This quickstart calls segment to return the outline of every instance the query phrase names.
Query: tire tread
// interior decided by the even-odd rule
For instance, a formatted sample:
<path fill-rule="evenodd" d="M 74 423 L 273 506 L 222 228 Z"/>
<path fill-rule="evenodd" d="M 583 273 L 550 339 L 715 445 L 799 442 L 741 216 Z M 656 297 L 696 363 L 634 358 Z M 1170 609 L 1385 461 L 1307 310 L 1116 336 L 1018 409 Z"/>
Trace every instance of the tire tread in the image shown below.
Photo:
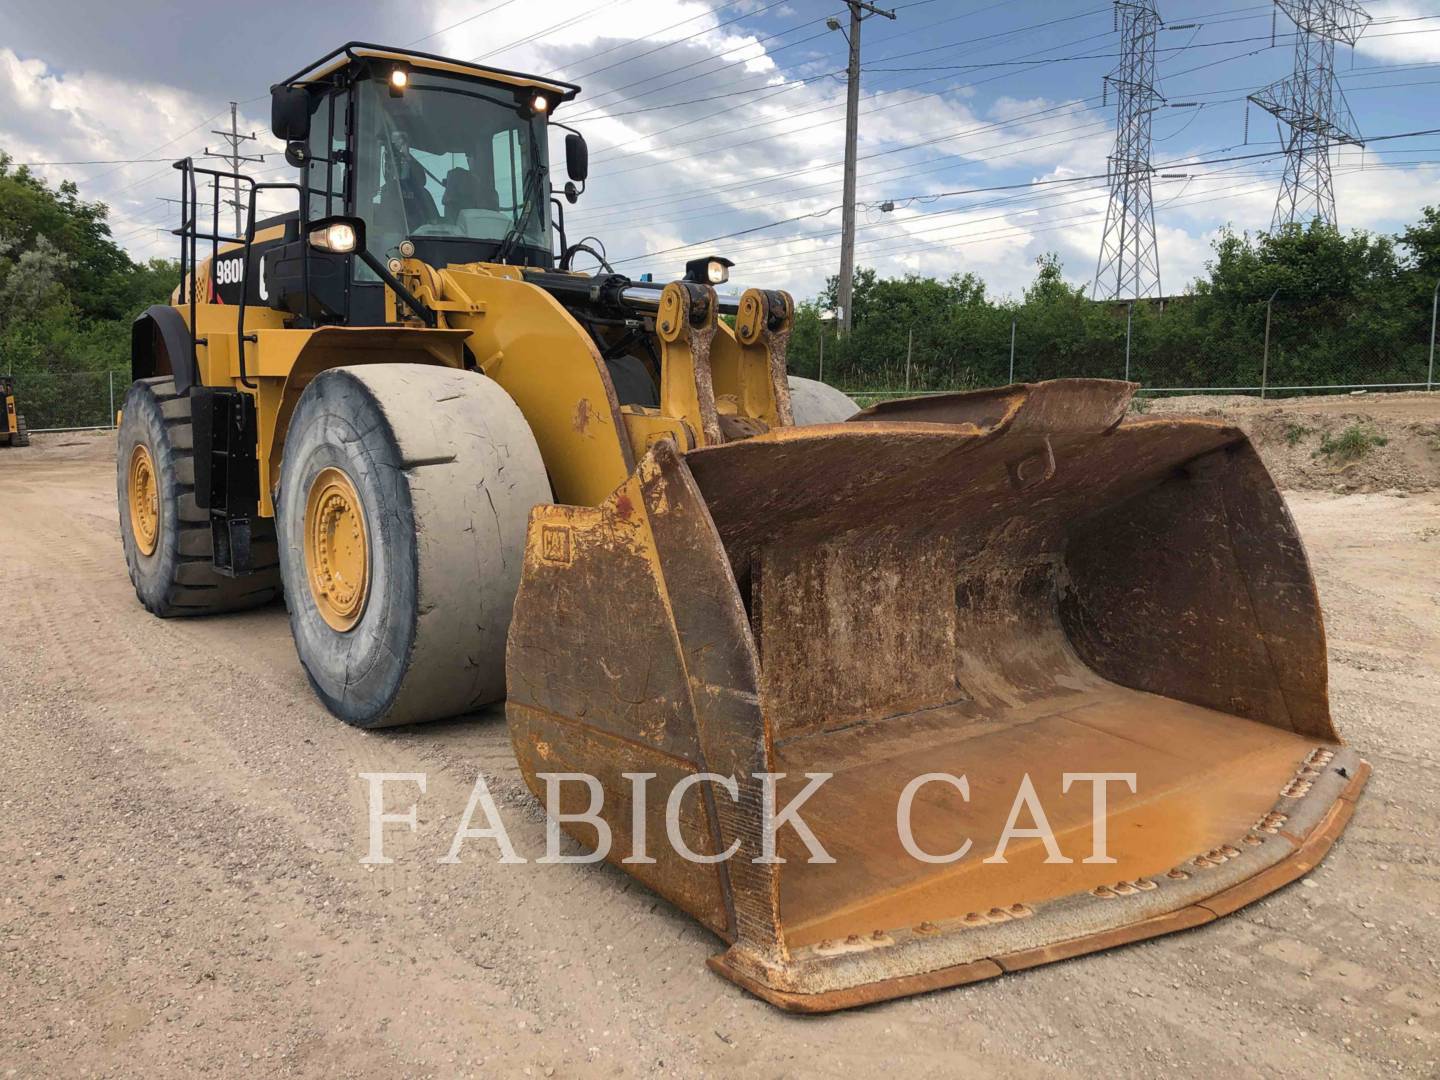
<path fill-rule="evenodd" d="M 147 600 L 141 592 L 134 565 L 130 573 L 145 608 L 162 617 L 213 614 L 246 609 L 274 601 L 282 591 L 273 519 L 253 519 L 252 552 L 264 561 L 250 574 L 238 578 L 225 575 L 214 569 L 209 512 L 199 507 L 195 499 L 192 406 L 190 396 L 176 393 L 170 375 L 137 380 L 130 393 L 144 392 L 156 406 L 164 436 L 169 439 L 173 467 L 172 488 L 175 493 L 176 521 L 169 526 L 176 531 L 175 555 L 167 571 L 168 579 L 160 596 Z"/>

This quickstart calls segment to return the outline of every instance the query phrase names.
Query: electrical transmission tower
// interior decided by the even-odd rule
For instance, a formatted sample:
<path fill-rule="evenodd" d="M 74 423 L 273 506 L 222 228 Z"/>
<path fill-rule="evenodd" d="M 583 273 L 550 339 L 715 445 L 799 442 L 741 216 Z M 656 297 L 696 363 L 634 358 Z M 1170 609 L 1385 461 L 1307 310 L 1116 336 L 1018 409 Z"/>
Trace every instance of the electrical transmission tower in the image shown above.
<path fill-rule="evenodd" d="M 1273 217 L 1272 232 L 1287 224 L 1319 220 L 1332 227 L 1338 225 L 1329 152 L 1331 144 L 1365 145 L 1334 74 L 1334 60 L 1337 41 L 1353 46 L 1370 22 L 1370 16 L 1353 0 L 1275 0 L 1276 7 L 1290 18 L 1297 28 L 1292 74 L 1252 95 L 1248 98 L 1290 129 L 1284 139 L 1286 166 Z"/>
<path fill-rule="evenodd" d="M 1121 35 L 1121 60 L 1105 80 L 1106 95 L 1113 89 L 1117 99 L 1117 121 L 1115 147 L 1108 167 L 1110 196 L 1092 296 L 1096 299 L 1132 299 L 1161 294 L 1160 274 L 1151 185 L 1153 171 L 1150 161 L 1152 117 L 1162 99 L 1155 87 L 1156 34 L 1163 24 L 1152 0 L 1116 0 L 1115 9 Z"/>
<path fill-rule="evenodd" d="M 241 143 L 248 141 L 255 141 L 257 137 L 254 132 L 247 134 L 238 133 L 237 102 L 230 102 L 230 127 L 228 131 L 212 129 L 212 133 L 216 134 L 227 140 L 230 147 L 229 152 L 212 152 L 206 147 L 203 156 L 219 158 L 229 163 L 232 172 L 238 174 L 242 163 L 251 162 L 263 162 L 264 156 L 245 156 L 240 153 Z M 239 178 L 232 180 L 233 190 L 233 198 L 225 201 L 234 207 L 235 221 L 235 237 L 243 236 L 242 205 L 240 197 L 240 183 Z"/>

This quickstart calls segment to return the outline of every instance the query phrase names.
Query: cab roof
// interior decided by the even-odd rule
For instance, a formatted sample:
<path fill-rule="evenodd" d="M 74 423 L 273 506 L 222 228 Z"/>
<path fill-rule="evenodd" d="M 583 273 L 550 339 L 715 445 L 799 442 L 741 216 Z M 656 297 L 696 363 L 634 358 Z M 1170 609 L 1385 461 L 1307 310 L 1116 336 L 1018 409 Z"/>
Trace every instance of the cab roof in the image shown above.
<path fill-rule="evenodd" d="M 399 47 L 353 41 L 339 47 L 277 84 L 289 86 L 301 86 L 320 81 L 350 65 L 374 59 L 400 61 L 413 68 L 445 72 L 518 87 L 543 91 L 562 102 L 572 100 L 582 89 L 575 84 L 415 51 Z"/>

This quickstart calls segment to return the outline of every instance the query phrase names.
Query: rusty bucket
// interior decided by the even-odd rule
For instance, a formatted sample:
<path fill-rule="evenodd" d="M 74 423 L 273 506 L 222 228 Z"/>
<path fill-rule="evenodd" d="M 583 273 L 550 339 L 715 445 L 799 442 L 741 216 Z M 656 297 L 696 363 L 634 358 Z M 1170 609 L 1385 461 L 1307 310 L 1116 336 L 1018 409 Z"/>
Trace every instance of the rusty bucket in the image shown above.
<path fill-rule="evenodd" d="M 509 640 L 507 714 L 515 750 L 531 790 L 544 798 L 547 773 L 586 773 L 599 779 L 610 859 L 730 943 L 711 967 L 785 1010 L 821 1012 L 977 980 L 1211 921 L 1306 873 L 1342 830 L 1370 767 L 1341 745 L 1328 713 L 1324 633 L 1313 578 L 1295 526 L 1273 482 L 1242 431 L 1214 420 L 1127 418 L 1130 383 L 1067 380 L 879 405 L 842 424 L 785 430 L 682 455 L 668 442 L 655 446 L 629 481 L 598 508 L 537 507 Z M 594 809 L 585 785 L 560 784 L 560 815 Z M 587 848 L 603 843 L 594 821 L 565 820 L 565 829 Z M 796 812 L 829 862 L 778 811 L 810 788 Z M 678 784 L 678 845 L 666 830 L 666 802 Z"/>

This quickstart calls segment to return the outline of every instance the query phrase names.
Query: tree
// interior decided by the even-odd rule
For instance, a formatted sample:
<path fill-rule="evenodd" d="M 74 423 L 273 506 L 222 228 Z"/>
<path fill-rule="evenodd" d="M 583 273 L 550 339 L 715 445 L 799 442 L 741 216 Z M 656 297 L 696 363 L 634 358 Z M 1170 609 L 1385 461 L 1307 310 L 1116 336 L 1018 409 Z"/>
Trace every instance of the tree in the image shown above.
<path fill-rule="evenodd" d="M 1420 222 L 1407 228 L 1400 236 L 1400 243 L 1407 251 L 1407 260 L 1409 267 L 1427 279 L 1433 280 L 1440 277 L 1440 207 L 1432 206 L 1424 208 Z"/>
<path fill-rule="evenodd" d="M 147 305 L 164 301 L 178 282 L 178 265 L 164 259 L 138 264 L 112 240 L 106 205 L 82 200 L 75 184 L 67 181 L 53 188 L 0 151 L 0 369 L 16 375 L 21 403 L 33 427 L 91 423 L 108 414 L 109 372 L 118 372 L 122 387 L 128 380 L 130 321 Z"/>
<path fill-rule="evenodd" d="M 1431 293 L 1440 274 L 1440 211 L 1428 207 L 1420 221 L 1396 238 L 1359 232 L 1344 234 L 1318 223 L 1254 235 L 1225 232 L 1216 240 L 1207 272 L 1180 297 L 1131 304 L 1090 301 L 1083 287 L 1068 285 L 1056 254 L 1041 255 L 1034 277 L 1018 299 L 994 300 L 975 276 L 881 278 L 871 267 L 856 271 L 856 326 L 844 341 L 825 336 L 825 378 L 847 389 L 896 391 L 911 388 L 959 388 L 1000 383 L 1008 379 L 1011 320 L 1016 329 L 1016 379 L 1029 380 L 1071 376 L 1118 378 L 1126 371 L 1126 323 L 1130 323 L 1129 376 L 1151 387 L 1255 386 L 1261 378 L 1267 299 L 1275 295 L 1267 375 L 1270 386 L 1413 382 L 1423 378 Z M 801 305 L 791 349 L 791 368 L 802 374 L 815 375 L 822 312 L 832 308 L 836 290 L 833 278 L 813 304 Z"/>

